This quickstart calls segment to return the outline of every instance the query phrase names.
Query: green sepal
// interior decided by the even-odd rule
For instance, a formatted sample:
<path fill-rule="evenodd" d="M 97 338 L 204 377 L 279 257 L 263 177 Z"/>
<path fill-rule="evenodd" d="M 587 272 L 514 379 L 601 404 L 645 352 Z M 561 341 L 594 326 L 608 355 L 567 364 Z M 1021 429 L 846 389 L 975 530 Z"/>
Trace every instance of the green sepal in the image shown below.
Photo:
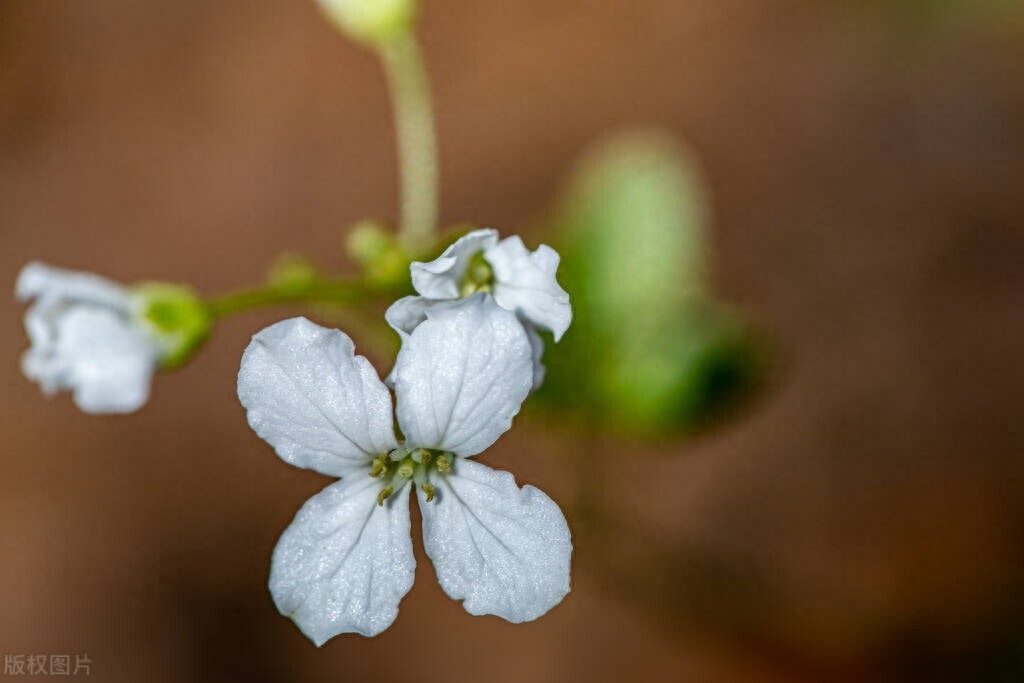
<path fill-rule="evenodd" d="M 139 303 L 140 317 L 143 323 L 158 340 L 162 349 L 161 368 L 173 369 L 186 363 L 207 338 L 212 330 L 213 320 L 204 302 L 189 288 L 182 285 L 169 283 L 147 282 L 134 287 L 133 293 Z"/>

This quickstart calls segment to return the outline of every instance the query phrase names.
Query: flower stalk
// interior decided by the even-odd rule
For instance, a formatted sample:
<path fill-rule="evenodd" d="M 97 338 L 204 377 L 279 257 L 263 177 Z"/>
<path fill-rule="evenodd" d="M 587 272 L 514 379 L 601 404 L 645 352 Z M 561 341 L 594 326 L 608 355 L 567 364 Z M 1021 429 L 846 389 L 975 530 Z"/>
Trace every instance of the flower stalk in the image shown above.
<path fill-rule="evenodd" d="M 428 80 L 421 52 L 415 37 L 411 31 L 376 46 L 382 62 L 392 99 L 397 138 L 400 177 L 401 211 L 399 239 L 408 254 L 418 254 L 428 249 L 435 240 L 438 206 L 438 192 L 439 178 L 436 133 Z"/>
<path fill-rule="evenodd" d="M 276 305 L 295 303 L 328 304 L 346 306 L 389 293 L 377 288 L 370 287 L 361 282 L 350 280 L 317 280 L 301 288 L 290 289 L 271 285 L 233 292 L 208 300 L 206 304 L 209 315 L 213 318 L 218 319 L 246 311 Z"/>

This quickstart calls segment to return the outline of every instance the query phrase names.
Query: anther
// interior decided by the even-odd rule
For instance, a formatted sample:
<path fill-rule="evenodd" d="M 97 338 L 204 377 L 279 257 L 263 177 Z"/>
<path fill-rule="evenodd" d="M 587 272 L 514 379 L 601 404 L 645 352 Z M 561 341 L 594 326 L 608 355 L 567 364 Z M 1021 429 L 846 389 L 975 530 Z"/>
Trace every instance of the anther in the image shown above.
<path fill-rule="evenodd" d="M 387 486 L 382 489 L 378 495 L 377 500 L 377 506 L 383 506 L 385 500 L 386 500 L 393 494 L 394 490 L 392 486 Z"/>
<path fill-rule="evenodd" d="M 462 277 L 459 288 L 460 295 L 465 298 L 476 292 L 483 291 L 488 292 L 492 291 L 494 276 L 493 269 L 486 260 L 482 251 L 474 254 Z"/>
<path fill-rule="evenodd" d="M 436 490 L 434 486 L 428 482 L 423 482 L 420 486 L 423 491 L 426 495 L 426 500 L 428 503 L 433 501 L 435 496 Z"/>
<path fill-rule="evenodd" d="M 379 477 L 387 471 L 386 456 L 379 456 L 373 460 L 371 468 L 368 475 L 374 478 Z"/>
<path fill-rule="evenodd" d="M 492 278 L 492 271 L 487 263 L 482 261 L 473 265 L 471 277 L 477 283 L 483 286 L 486 286 Z"/>
<path fill-rule="evenodd" d="M 448 456 L 444 455 L 438 455 L 436 461 L 436 465 L 439 472 L 444 473 L 449 473 L 451 470 L 451 462 Z"/>

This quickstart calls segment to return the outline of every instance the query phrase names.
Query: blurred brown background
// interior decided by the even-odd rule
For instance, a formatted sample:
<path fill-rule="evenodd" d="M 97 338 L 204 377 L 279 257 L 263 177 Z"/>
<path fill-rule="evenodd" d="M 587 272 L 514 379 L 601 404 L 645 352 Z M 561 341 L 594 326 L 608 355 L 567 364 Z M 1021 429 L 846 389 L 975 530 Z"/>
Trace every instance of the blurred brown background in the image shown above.
<path fill-rule="evenodd" d="M 85 417 L 64 396 L 47 402 L 17 371 L 17 357 L 27 344 L 13 297 L 1 299 L 0 653 L 89 654 L 93 679 L 108 681 L 752 681 L 1019 680 L 1024 674 L 1024 504 L 1024 420 L 1024 9 L 1016 2 L 821 2 L 733 0 L 425 0 L 422 33 L 436 94 L 443 154 L 443 217 L 517 231 L 539 223 L 577 154 L 596 136 L 627 123 L 656 124 L 690 140 L 707 173 L 715 215 L 715 278 L 719 291 L 757 319 L 775 341 L 779 359 L 771 387 L 740 417 L 692 441 L 647 444 L 552 431 L 537 414 L 527 415 L 485 458 L 562 501 L 576 534 L 573 593 L 547 617 L 525 627 L 467 615 L 443 594 L 418 544 L 417 582 L 393 628 L 375 640 L 342 636 L 318 651 L 274 609 L 265 586 L 271 548 L 297 508 L 327 480 L 282 464 L 248 428 L 233 389 L 237 362 L 250 334 L 291 311 L 269 311 L 229 320 L 190 368 L 157 378 L 153 398 L 140 414 L 115 418 Z M 0 7 L 0 281 L 11 289 L 20 266 L 31 259 L 106 273 L 119 280 L 180 279 L 210 294 L 257 281 L 282 248 L 313 252 L 324 266 L 343 270 L 342 230 L 361 216 L 393 217 L 395 173 L 388 102 L 372 56 L 334 35 L 310 0 L 5 0 Z M 612 459 L 601 514 L 585 523 L 573 513 L 587 493 L 568 453 L 585 446 Z"/>

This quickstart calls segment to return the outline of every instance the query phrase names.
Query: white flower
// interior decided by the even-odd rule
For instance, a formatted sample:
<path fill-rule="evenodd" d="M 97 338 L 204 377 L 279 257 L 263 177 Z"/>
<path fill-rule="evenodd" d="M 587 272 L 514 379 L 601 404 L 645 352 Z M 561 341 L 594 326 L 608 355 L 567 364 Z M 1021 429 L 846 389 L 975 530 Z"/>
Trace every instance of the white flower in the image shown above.
<path fill-rule="evenodd" d="M 86 413 L 127 413 L 139 409 L 148 398 L 152 377 L 158 366 L 172 367 L 186 360 L 209 333 L 212 321 L 204 304 L 187 288 L 174 284 L 150 283 L 128 288 L 93 274 L 59 269 L 39 263 L 30 263 L 22 269 L 15 287 L 18 300 L 35 300 L 25 315 L 25 324 L 32 346 L 22 357 L 22 370 L 28 378 L 39 383 L 45 394 L 52 394 L 60 390 L 70 390 L 78 407 Z"/>
<path fill-rule="evenodd" d="M 137 322 L 141 304 L 126 288 L 95 275 L 63 270 L 32 262 L 24 267 L 17 281 L 16 294 L 20 300 L 36 300 L 25 315 L 25 324 L 32 346 L 22 357 L 22 370 L 27 377 L 39 383 L 44 393 L 52 394 L 59 390 L 71 390 L 78 408 L 89 413 L 128 413 L 141 407 L 148 397 L 152 375 L 158 362 L 161 350 L 157 339 Z"/>
<path fill-rule="evenodd" d="M 543 380 L 544 368 L 540 362 L 544 344 L 534 328 L 549 330 L 558 342 L 571 323 L 572 311 L 568 294 L 557 282 L 556 273 L 560 258 L 555 250 L 544 244 L 531 253 L 517 235 L 499 241 L 497 230 L 481 229 L 469 233 L 452 244 L 436 259 L 428 263 L 414 262 L 410 267 L 413 287 L 420 296 L 409 296 L 395 302 L 386 313 L 386 320 L 404 338 L 424 320 L 426 310 L 440 301 L 452 300 L 480 291 L 490 292 L 501 307 L 516 313 L 528 334 L 534 361 L 533 388 L 539 386 Z"/>
<path fill-rule="evenodd" d="M 339 633 L 379 634 L 397 617 L 399 601 L 412 587 L 415 564 L 411 545 L 408 484 L 415 484 L 422 516 L 425 547 L 444 591 L 472 614 L 493 614 L 515 623 L 536 619 L 561 601 L 569 589 L 570 534 L 562 513 L 552 500 L 534 487 L 518 488 L 512 475 L 470 461 L 507 431 L 531 387 L 531 348 L 521 324 L 487 295 L 479 294 L 460 301 L 431 307 L 424 322 L 410 333 L 397 358 L 394 376 L 397 421 L 405 442 L 396 439 L 390 393 L 364 357 L 354 355 L 353 341 L 339 331 L 322 328 L 301 317 L 280 322 L 258 333 L 243 355 L 237 388 L 251 426 L 287 463 L 342 478 L 306 502 L 282 536 L 273 554 L 269 586 L 277 607 L 319 646 Z"/>

